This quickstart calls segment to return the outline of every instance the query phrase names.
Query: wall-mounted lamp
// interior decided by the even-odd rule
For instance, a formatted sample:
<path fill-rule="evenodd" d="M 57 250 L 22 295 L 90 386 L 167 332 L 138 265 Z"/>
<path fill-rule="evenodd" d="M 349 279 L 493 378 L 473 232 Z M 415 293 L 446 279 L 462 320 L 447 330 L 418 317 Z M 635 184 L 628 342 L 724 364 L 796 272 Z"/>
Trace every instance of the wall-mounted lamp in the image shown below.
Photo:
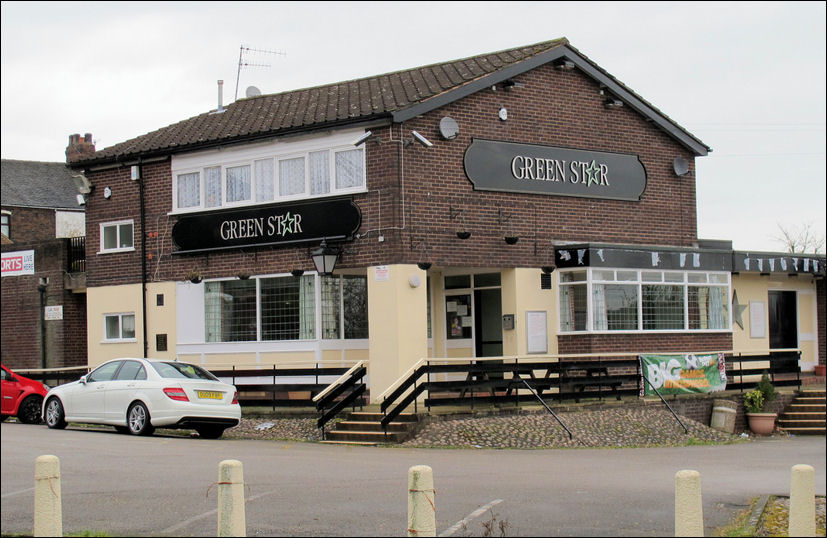
<path fill-rule="evenodd" d="M 609 108 L 618 108 L 623 106 L 623 102 L 621 100 L 614 98 L 610 97 L 606 99 L 605 99 L 603 105 L 604 103 L 604 107 Z"/>
<path fill-rule="evenodd" d="M 328 247 L 325 238 L 318 249 L 314 250 L 311 254 L 314 264 L 319 275 L 331 275 L 333 272 L 340 253 L 339 248 Z"/>
<path fill-rule="evenodd" d="M 136 181 L 141 179 L 141 169 L 140 165 L 132 165 L 130 171 L 130 178 L 132 181 Z"/>
<path fill-rule="evenodd" d="M 112 194 L 112 190 L 111 189 L 108 185 L 104 190 L 104 198 L 107 199 L 111 198 Z"/>
<path fill-rule="evenodd" d="M 403 147 L 406 148 L 413 144 L 415 142 L 417 142 L 424 147 L 429 148 L 433 146 L 433 143 L 428 140 L 422 135 L 416 131 L 411 131 L 412 138 L 409 140 L 405 140 L 403 143 Z"/>
<path fill-rule="evenodd" d="M 550 274 L 554 272 L 555 268 L 554 266 L 542 266 L 541 269 L 544 274 Z"/>
<path fill-rule="evenodd" d="M 561 58 L 553 63 L 554 68 L 558 70 L 572 70 L 575 66 L 574 62 L 565 58 Z"/>
<path fill-rule="evenodd" d="M 79 206 L 83 206 L 87 204 L 86 196 L 83 194 L 77 194 L 76 197 L 77 202 Z"/>
<path fill-rule="evenodd" d="M 373 135 L 371 131 L 366 131 L 364 134 L 360 135 L 357 139 L 352 142 L 353 145 L 358 147 L 368 141 L 373 141 L 378 144 L 381 144 L 381 138 L 377 136 Z"/>

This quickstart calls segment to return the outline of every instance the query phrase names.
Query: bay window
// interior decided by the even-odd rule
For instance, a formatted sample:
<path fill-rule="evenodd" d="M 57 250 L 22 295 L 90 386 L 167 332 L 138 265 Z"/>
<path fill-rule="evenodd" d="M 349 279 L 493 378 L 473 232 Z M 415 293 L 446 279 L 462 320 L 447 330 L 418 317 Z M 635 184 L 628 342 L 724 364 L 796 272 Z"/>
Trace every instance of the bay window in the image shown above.
<path fill-rule="evenodd" d="M 729 274 L 700 272 L 597 269 L 561 271 L 559 288 L 560 332 L 665 331 L 685 331 L 726 330 L 730 328 L 728 299 L 730 287 Z"/>

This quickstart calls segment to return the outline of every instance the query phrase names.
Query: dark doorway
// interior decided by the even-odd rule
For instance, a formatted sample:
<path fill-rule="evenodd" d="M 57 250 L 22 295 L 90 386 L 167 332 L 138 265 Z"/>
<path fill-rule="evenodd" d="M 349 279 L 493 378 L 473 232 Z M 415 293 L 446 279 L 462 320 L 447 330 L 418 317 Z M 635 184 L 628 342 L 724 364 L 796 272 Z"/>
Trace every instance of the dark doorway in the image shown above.
<path fill-rule="evenodd" d="M 770 349 L 789 349 L 798 347 L 796 291 L 769 291 L 769 329 Z"/>
<path fill-rule="evenodd" d="M 503 348 L 501 289 L 479 289 L 474 291 L 475 351 L 475 357 L 481 357 L 502 356 Z"/>

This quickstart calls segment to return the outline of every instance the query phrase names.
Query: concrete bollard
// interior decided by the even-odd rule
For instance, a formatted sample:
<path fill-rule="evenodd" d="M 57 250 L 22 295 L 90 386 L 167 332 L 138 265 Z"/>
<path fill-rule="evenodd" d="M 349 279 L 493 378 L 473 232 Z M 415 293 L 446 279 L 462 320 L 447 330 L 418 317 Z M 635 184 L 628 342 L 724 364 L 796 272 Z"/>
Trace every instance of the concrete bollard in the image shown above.
<path fill-rule="evenodd" d="M 244 492 L 243 469 L 242 463 L 237 460 L 224 460 L 219 463 L 218 494 L 218 537 L 229 536 L 246 537 L 246 521 Z"/>
<path fill-rule="evenodd" d="M 436 537 L 435 510 L 435 492 L 433 484 L 433 475 L 431 467 L 420 465 L 410 467 L 408 473 L 408 515 L 407 536 L 412 537 L 419 536 Z"/>
<path fill-rule="evenodd" d="M 800 464 L 792 466 L 791 475 L 790 502 L 788 532 L 788 536 L 816 536 L 815 519 L 815 483 L 814 468 L 809 465 Z"/>
<path fill-rule="evenodd" d="M 60 476 L 60 465 L 59 458 L 53 455 L 43 455 L 36 458 L 35 465 L 34 522 L 33 536 L 37 537 L 46 536 L 63 536 L 62 521 L 62 506 Z"/>
<path fill-rule="evenodd" d="M 700 537 L 704 536 L 703 514 L 701 488 L 701 478 L 699 472 L 692 470 L 681 470 L 675 474 L 675 536 Z"/>

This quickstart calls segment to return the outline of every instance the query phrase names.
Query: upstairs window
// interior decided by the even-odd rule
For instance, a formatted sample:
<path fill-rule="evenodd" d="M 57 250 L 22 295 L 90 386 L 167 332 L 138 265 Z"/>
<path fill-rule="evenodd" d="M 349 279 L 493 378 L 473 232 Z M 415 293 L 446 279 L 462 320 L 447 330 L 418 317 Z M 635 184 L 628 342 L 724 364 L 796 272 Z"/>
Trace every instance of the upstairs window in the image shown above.
<path fill-rule="evenodd" d="M 134 224 L 132 220 L 127 221 L 122 221 L 100 224 L 100 234 L 101 240 L 100 249 L 100 253 L 119 252 L 134 250 Z"/>
<path fill-rule="evenodd" d="M 0 232 L 8 238 L 10 238 L 10 225 L 11 213 L 4 211 L 0 216 Z"/>
<path fill-rule="evenodd" d="M 355 148 L 351 145 L 269 155 L 261 151 L 247 161 L 235 158 L 233 163 L 211 163 L 207 166 L 176 170 L 173 175 L 173 211 L 193 211 L 213 208 L 247 206 L 257 204 L 306 199 L 319 196 L 332 196 L 364 191 L 366 187 L 364 148 Z"/>

